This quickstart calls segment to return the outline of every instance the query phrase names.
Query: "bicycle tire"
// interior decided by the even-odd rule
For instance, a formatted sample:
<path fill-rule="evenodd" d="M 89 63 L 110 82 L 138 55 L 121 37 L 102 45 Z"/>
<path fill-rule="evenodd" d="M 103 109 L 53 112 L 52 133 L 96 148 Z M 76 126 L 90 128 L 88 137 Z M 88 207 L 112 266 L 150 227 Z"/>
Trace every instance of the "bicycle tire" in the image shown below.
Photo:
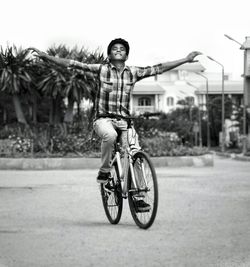
<path fill-rule="evenodd" d="M 159 198 L 157 178 L 154 166 L 148 154 L 142 151 L 138 151 L 133 157 L 133 167 L 136 178 L 138 179 L 138 175 L 143 175 L 142 169 L 143 167 L 139 167 L 139 163 L 141 166 L 144 166 L 144 171 L 146 178 L 148 184 L 145 187 L 145 191 L 143 191 L 143 199 L 146 203 L 150 205 L 150 210 L 146 212 L 142 212 L 138 211 L 138 207 L 136 205 L 136 199 L 139 192 L 134 190 L 133 185 L 131 174 L 129 170 L 128 181 L 128 200 L 131 214 L 137 226 L 143 229 L 149 228 L 153 223 L 155 219 L 157 213 L 158 205 L 158 196 Z M 142 165 L 142 161 L 144 164 Z"/>
<path fill-rule="evenodd" d="M 105 213 L 108 219 L 111 224 L 118 224 L 120 220 L 122 213 L 123 205 L 123 201 L 121 185 L 120 180 L 118 176 L 119 174 L 117 165 L 116 163 L 112 166 L 111 171 L 111 177 L 109 180 L 109 191 L 107 191 L 104 184 L 101 184 L 101 193 L 102 201 Z"/>

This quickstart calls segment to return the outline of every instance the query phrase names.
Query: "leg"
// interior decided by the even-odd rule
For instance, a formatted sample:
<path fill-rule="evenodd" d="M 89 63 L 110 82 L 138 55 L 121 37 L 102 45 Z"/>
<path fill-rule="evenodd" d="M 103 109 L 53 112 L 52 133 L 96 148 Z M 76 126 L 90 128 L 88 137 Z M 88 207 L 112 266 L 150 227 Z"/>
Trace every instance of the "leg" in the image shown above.
<path fill-rule="evenodd" d="M 114 120 L 112 121 L 115 128 L 116 129 L 120 131 L 121 131 L 120 140 L 122 147 L 123 151 L 127 148 L 128 144 L 127 137 L 127 129 L 128 125 L 126 121 L 122 120 Z"/>
<path fill-rule="evenodd" d="M 126 150 L 128 145 L 127 134 L 127 122 L 123 120 L 113 120 L 113 125 L 114 123 L 115 128 L 121 132 L 119 137 L 119 141 L 121 145 L 122 150 L 121 155 L 121 161 L 123 170 L 125 171 L 126 167 L 127 169 L 128 159 L 127 161 L 125 157 L 126 153 Z"/>
<path fill-rule="evenodd" d="M 117 133 L 112 123 L 112 120 L 108 118 L 103 118 L 96 120 L 94 123 L 94 129 L 98 136 L 102 139 L 101 148 L 101 155 L 102 153 L 101 160 L 101 165 L 100 172 L 105 173 L 109 173 L 110 169 L 110 163 L 112 155 L 114 144 L 115 141 L 117 137 Z"/>

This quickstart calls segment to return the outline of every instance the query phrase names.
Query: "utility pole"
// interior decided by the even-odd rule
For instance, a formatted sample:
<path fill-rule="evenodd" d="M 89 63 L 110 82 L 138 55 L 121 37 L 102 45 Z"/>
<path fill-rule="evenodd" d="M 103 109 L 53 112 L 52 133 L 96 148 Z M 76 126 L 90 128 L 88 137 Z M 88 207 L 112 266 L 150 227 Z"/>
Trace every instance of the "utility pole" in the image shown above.
<path fill-rule="evenodd" d="M 196 72 L 194 73 L 202 77 L 206 80 L 206 104 L 207 120 L 207 147 L 209 150 L 211 146 L 210 141 L 210 125 L 209 110 L 210 112 L 209 107 L 209 93 L 208 78 L 204 75 L 198 72 Z"/>
<path fill-rule="evenodd" d="M 243 96 L 243 137 L 244 135 L 243 144 L 243 148 L 242 152 L 244 156 L 245 155 L 247 150 L 247 113 L 250 114 L 250 36 L 245 37 L 245 42 L 242 44 L 231 37 L 229 35 L 225 34 L 224 36 L 240 45 L 240 49 L 244 50 L 244 71 L 243 76 L 244 80 L 243 91 L 244 89 Z M 248 127 L 249 129 L 249 124 Z"/>
<path fill-rule="evenodd" d="M 225 101 L 224 78 L 224 65 L 219 62 L 211 57 L 209 56 L 207 56 L 208 58 L 216 63 L 221 66 L 222 72 L 222 103 L 222 112 L 221 116 L 222 124 L 222 134 L 221 147 L 221 151 L 224 152 L 225 152 Z"/>
<path fill-rule="evenodd" d="M 243 146 L 243 154 L 245 155 L 247 151 L 247 112 L 249 115 L 250 111 L 250 36 L 245 37 L 245 41 L 241 47 L 241 49 L 244 49 L 244 75 L 243 73 L 244 81 L 244 106 L 243 113 L 244 111 L 243 118 L 243 133 L 244 137 Z M 248 127 L 249 129 L 249 124 Z"/>

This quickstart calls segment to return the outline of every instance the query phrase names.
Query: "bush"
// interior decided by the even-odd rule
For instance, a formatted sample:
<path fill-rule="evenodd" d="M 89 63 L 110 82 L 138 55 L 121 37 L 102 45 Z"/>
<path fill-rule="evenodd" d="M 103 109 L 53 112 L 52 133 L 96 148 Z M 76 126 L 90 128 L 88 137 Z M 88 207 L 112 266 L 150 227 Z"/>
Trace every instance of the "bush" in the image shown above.
<path fill-rule="evenodd" d="M 71 153 L 74 153 L 80 155 L 84 153 L 91 152 L 96 153 L 94 152 L 99 152 L 100 148 L 100 141 L 94 137 L 93 138 L 85 136 L 79 136 L 75 135 L 71 134 L 73 135 L 68 135 L 67 137 L 63 137 L 59 138 L 54 136 L 52 139 L 52 146 L 51 146 L 53 153 L 60 153 L 64 155 Z"/>
<path fill-rule="evenodd" d="M 80 123 L 66 124 L 64 123 L 51 126 L 47 123 L 38 123 L 34 125 L 30 125 L 28 129 L 19 124 L 8 125 L 0 130 L 0 139 L 5 139 L 9 137 L 11 143 L 11 147 L 9 152 L 4 154 L 11 154 L 15 156 L 48 157 L 63 156 L 70 156 L 74 155 L 81 156 L 85 155 L 92 156 L 100 155 L 101 140 L 96 135 L 89 126 L 88 121 L 88 117 L 84 116 Z M 204 148 L 191 147 L 190 144 L 184 143 L 178 132 L 171 132 L 165 127 L 167 124 L 165 118 L 153 119 L 144 119 L 140 117 L 135 120 L 135 127 L 138 134 L 141 147 L 152 156 L 173 156 L 196 155 L 201 155 L 209 152 Z"/>
<path fill-rule="evenodd" d="M 207 148 L 193 147 L 193 148 L 181 145 L 179 142 L 176 142 L 171 139 L 171 133 L 169 136 L 161 137 L 158 136 L 149 138 L 142 138 L 140 144 L 143 149 L 153 157 L 160 156 L 188 156 L 186 155 L 195 156 L 202 155 L 208 153 L 208 152 Z"/>
<path fill-rule="evenodd" d="M 92 136 L 92 131 L 87 128 L 86 123 L 80 126 L 76 124 L 74 125 L 59 124 L 52 126 L 47 123 L 40 123 L 26 128 L 22 125 L 18 124 L 14 124 L 8 125 L 0 130 L 0 139 L 5 141 L 0 143 L 1 154 L 2 156 L 6 155 L 19 156 L 43 157 L 65 156 L 68 154 L 82 155 L 88 153 L 100 153 L 100 141 L 94 133 Z"/>
<path fill-rule="evenodd" d="M 10 135 L 8 139 L 12 141 L 12 148 L 11 146 L 12 152 L 13 154 L 17 153 L 21 153 L 28 154 L 26 153 L 31 152 L 32 144 L 32 140 L 28 138 L 20 137 L 14 135 Z"/>

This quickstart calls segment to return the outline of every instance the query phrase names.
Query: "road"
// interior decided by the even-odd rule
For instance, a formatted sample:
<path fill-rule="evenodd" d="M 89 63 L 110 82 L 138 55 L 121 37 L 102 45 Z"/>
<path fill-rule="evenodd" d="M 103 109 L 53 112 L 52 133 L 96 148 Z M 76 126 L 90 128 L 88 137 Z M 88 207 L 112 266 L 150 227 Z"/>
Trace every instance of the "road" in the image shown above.
<path fill-rule="evenodd" d="M 214 167 L 157 168 L 160 198 L 158 213 L 154 224 L 149 230 L 141 230 L 134 224 L 126 201 L 120 225 L 110 225 L 105 216 L 101 201 L 99 190 L 95 180 L 96 171 L 90 170 L 50 171 L 0 171 L 0 267 L 55 267 L 110 266 L 186 266 L 190 267 L 215 266 L 229 267 L 250 266 L 250 163 L 237 161 L 230 159 L 215 158 Z"/>

